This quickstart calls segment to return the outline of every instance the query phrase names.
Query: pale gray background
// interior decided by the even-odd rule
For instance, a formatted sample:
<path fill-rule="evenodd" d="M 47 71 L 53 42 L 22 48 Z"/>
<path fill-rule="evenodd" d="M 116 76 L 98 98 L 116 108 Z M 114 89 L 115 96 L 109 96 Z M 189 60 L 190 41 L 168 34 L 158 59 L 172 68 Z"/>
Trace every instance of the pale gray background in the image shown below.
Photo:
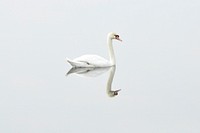
<path fill-rule="evenodd" d="M 75 1 L 69 0 L 0 0 L 0 133 L 7 133 L 115 133 L 199 133 L 200 131 L 200 57 L 200 2 L 196 0 L 112 0 L 79 0 Z M 106 34 L 111 31 L 116 31 L 123 40 L 123 43 L 115 41 L 114 45 L 117 62 L 117 67 L 113 87 L 122 90 L 118 96 L 114 98 L 109 98 L 106 93 L 105 87 L 108 75 L 107 73 L 95 78 L 82 78 L 75 75 L 65 77 L 66 72 L 71 68 L 65 59 L 66 57 L 73 58 L 88 53 L 94 53 L 107 58 Z"/>

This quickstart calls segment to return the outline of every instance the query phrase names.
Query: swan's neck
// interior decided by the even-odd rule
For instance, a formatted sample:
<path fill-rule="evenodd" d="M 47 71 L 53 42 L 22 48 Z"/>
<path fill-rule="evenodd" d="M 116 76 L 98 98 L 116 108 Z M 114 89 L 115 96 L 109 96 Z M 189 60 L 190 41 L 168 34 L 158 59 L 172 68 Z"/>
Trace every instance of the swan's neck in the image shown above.
<path fill-rule="evenodd" d="M 112 90 L 112 84 L 115 72 L 115 67 L 111 67 L 109 77 L 107 83 L 107 93 L 111 98 L 113 96 L 112 92 L 111 88 Z"/>
<path fill-rule="evenodd" d="M 112 43 L 112 39 L 108 37 L 107 40 L 108 45 L 109 49 L 109 56 L 111 65 L 114 66 L 116 64 L 114 52 Z"/>

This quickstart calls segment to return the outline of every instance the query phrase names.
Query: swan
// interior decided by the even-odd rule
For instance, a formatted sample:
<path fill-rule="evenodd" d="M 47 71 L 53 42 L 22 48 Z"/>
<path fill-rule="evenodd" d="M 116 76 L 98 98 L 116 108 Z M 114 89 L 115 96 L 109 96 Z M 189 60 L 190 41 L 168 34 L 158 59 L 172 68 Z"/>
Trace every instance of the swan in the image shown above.
<path fill-rule="evenodd" d="M 106 67 L 115 66 L 116 63 L 115 58 L 114 52 L 112 44 L 112 40 L 115 39 L 119 41 L 123 41 L 119 38 L 119 35 L 113 32 L 109 32 L 111 33 L 108 33 L 107 38 L 107 42 L 109 50 L 109 56 L 110 60 L 109 61 L 97 55 L 83 55 L 72 60 L 71 60 L 67 58 L 68 63 L 71 64 L 72 67 Z"/>

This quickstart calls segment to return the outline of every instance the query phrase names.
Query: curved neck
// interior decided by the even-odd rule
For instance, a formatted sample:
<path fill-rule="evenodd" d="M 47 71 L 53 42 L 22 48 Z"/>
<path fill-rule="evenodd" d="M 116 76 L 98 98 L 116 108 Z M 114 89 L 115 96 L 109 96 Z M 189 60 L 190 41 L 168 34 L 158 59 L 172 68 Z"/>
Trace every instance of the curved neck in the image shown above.
<path fill-rule="evenodd" d="M 112 39 L 108 37 L 107 40 L 107 42 L 109 50 L 109 56 L 111 65 L 114 66 L 116 64 L 114 52 L 112 43 Z"/>
<path fill-rule="evenodd" d="M 112 67 L 111 67 L 108 80 L 107 83 L 107 93 L 111 98 L 113 96 L 112 91 L 112 84 L 115 72 L 115 66 L 114 66 Z"/>

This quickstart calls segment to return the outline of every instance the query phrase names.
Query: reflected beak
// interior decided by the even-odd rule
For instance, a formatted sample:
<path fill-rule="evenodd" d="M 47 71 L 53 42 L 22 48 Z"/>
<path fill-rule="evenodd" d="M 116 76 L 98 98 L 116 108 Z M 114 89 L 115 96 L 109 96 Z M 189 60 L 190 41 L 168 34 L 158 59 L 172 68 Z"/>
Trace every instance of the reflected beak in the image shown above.
<path fill-rule="evenodd" d="M 119 90 L 115 90 L 114 93 L 114 95 L 118 95 L 118 92 L 122 90 L 120 88 Z"/>

